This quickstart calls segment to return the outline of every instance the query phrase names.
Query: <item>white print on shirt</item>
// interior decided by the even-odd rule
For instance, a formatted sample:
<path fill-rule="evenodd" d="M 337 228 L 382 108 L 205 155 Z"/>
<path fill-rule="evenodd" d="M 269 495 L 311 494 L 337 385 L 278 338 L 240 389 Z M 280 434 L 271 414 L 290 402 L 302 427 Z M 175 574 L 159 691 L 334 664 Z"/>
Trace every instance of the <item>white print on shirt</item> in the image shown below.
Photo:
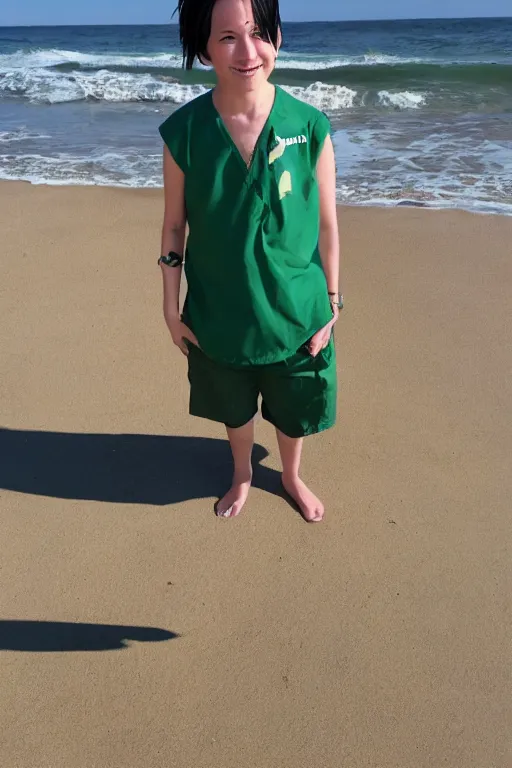
<path fill-rule="evenodd" d="M 271 165 L 278 159 L 283 155 L 287 147 L 292 145 L 299 144 L 304 144 L 308 142 L 306 135 L 301 135 L 290 138 L 281 138 L 276 135 L 276 139 L 278 143 L 276 147 L 270 152 L 269 159 L 269 165 Z"/>
<path fill-rule="evenodd" d="M 280 179 L 279 184 L 279 199 L 281 200 L 287 195 L 292 193 L 292 179 L 291 175 L 289 171 L 284 171 Z"/>
<path fill-rule="evenodd" d="M 288 146 L 296 144 L 304 144 L 308 141 L 306 136 L 304 135 L 284 139 L 286 146 Z"/>

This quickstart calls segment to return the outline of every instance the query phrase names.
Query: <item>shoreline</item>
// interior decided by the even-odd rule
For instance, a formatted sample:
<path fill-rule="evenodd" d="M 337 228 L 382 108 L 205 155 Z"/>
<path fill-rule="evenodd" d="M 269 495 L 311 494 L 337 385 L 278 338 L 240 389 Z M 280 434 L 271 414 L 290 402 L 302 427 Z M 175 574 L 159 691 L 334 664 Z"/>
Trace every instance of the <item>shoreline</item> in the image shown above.
<path fill-rule="evenodd" d="M 430 210 L 464 210 L 512 217 L 512 184 L 510 122 L 512 95 L 510 84 L 512 22 L 494 18 L 458 19 L 395 20 L 388 24 L 323 22 L 290 26 L 269 81 L 317 110 L 323 111 L 330 120 L 337 164 L 337 194 L 340 205 L 371 207 L 394 207 L 398 202 L 423 203 Z M 48 26 L 22 36 L 6 33 L 2 42 L 4 57 L 1 79 L 5 99 L 0 99 L 0 173 L 7 179 L 61 184 L 156 185 L 162 184 L 160 124 L 172 113 L 216 85 L 212 67 L 196 66 L 191 70 L 183 69 L 182 47 L 175 26 L 160 25 L 144 30 L 144 26 L 121 25 L 106 40 L 100 28 L 76 26 L 69 28 Z"/>
<path fill-rule="evenodd" d="M 355 209 L 383 210 L 410 209 L 421 210 L 438 213 L 465 213 L 473 215 L 492 216 L 507 218 L 512 217 L 512 204 L 510 208 L 510 212 L 478 210 L 464 207 L 437 206 L 411 199 L 411 200 L 378 204 L 373 202 L 362 202 L 354 203 L 337 201 L 337 208 L 350 210 Z M 87 184 L 63 184 L 35 183 L 21 179 L 0 179 L 0 185 L 26 185 L 33 188 L 74 190 L 91 189 L 153 194 L 163 193 L 163 187 L 139 187 Z"/>

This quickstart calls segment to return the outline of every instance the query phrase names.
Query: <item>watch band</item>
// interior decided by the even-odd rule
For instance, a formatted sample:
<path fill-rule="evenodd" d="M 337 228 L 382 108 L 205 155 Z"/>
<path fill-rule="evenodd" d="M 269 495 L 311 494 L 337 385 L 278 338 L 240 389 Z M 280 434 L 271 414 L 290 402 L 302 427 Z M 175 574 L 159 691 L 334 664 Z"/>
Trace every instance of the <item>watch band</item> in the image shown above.
<path fill-rule="evenodd" d="M 183 256 L 171 250 L 167 256 L 160 256 L 157 263 L 159 265 L 163 264 L 170 267 L 177 267 L 183 265 Z"/>
<path fill-rule="evenodd" d="M 329 300 L 331 304 L 337 306 L 341 310 L 344 306 L 344 299 L 343 294 L 335 292 L 328 292 Z"/>

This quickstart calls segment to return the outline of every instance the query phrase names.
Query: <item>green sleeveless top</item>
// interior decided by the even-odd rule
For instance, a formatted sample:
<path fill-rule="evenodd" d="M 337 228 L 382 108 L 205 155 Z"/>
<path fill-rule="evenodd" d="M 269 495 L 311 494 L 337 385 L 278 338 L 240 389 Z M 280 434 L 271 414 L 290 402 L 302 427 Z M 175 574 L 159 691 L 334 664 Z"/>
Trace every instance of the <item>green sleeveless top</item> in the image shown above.
<path fill-rule="evenodd" d="M 324 142 L 330 131 L 329 121 L 323 113 L 293 97 L 277 86 L 273 108 L 258 140 L 250 167 L 246 165 L 214 105 L 211 91 L 186 104 L 171 115 L 158 129 L 177 164 L 185 174 L 185 200 L 189 230 L 185 259 L 185 270 L 188 286 L 182 319 L 195 334 L 204 353 L 214 360 L 237 367 L 275 363 L 293 355 L 315 332 L 328 323 L 332 316 L 319 251 L 319 196 L 316 175 L 316 164 Z"/>

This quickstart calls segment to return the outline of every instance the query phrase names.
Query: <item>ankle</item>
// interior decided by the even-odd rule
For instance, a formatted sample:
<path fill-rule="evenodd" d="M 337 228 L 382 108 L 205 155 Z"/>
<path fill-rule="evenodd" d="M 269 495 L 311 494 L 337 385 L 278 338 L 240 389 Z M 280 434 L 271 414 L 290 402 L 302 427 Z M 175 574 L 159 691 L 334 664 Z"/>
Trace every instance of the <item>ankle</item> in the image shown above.
<path fill-rule="evenodd" d="M 288 471 L 283 470 L 282 475 L 282 482 L 285 484 L 295 484 L 300 480 L 299 475 L 297 471 L 292 471 L 288 470 Z"/>
<path fill-rule="evenodd" d="M 252 481 L 252 475 L 253 477 L 252 467 L 246 468 L 248 467 L 239 468 L 235 467 L 233 475 L 233 485 L 239 485 L 253 482 Z"/>

